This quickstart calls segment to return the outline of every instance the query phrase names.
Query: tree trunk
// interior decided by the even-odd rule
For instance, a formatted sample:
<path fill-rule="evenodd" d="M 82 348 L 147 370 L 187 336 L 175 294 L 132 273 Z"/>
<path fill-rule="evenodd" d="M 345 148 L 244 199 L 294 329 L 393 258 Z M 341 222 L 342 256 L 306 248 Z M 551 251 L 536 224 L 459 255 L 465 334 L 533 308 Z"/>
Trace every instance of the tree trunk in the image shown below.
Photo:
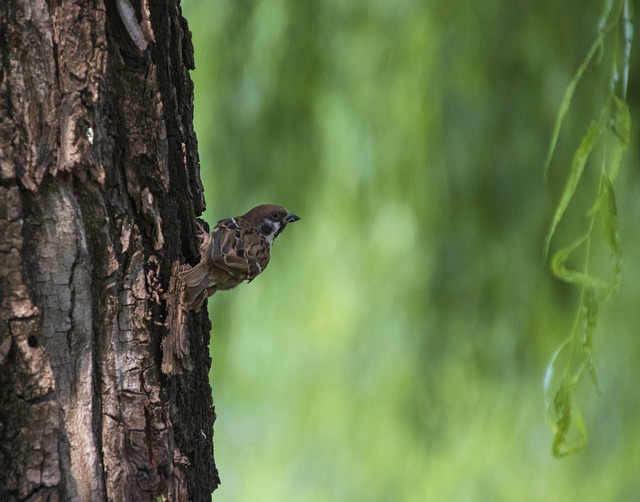
<path fill-rule="evenodd" d="M 194 68 L 190 35 L 177 0 L 95 0 L 91 2 L 28 0 L 1 0 L 0 11 L 0 500 L 76 500 L 80 501 L 207 500 L 219 482 L 213 459 L 212 431 L 214 415 L 209 382 L 209 324 L 205 312 L 187 316 L 193 371 L 168 376 L 161 372 L 162 342 L 166 336 L 172 262 L 197 259 L 195 218 L 204 208 L 192 114 L 192 84 L 187 70 Z"/>

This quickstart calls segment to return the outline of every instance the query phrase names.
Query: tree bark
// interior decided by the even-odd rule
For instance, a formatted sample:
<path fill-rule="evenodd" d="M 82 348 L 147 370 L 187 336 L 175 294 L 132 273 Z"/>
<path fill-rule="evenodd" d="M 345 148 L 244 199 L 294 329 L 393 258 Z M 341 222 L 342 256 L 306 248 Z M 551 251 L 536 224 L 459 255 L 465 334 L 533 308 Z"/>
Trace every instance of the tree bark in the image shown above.
<path fill-rule="evenodd" d="M 174 261 L 195 261 L 198 253 L 194 215 L 203 212 L 204 204 L 193 124 L 193 90 L 188 70 L 193 68 L 193 51 L 187 26 L 177 0 L 95 0 L 87 2 L 64 0 L 2 0 L 0 12 L 0 500 L 76 500 L 81 501 L 208 500 L 219 481 L 213 458 L 213 406 L 209 381 L 209 323 L 205 313 L 187 315 L 193 371 L 171 376 L 161 373 L 162 341 L 167 335 L 167 293 Z"/>

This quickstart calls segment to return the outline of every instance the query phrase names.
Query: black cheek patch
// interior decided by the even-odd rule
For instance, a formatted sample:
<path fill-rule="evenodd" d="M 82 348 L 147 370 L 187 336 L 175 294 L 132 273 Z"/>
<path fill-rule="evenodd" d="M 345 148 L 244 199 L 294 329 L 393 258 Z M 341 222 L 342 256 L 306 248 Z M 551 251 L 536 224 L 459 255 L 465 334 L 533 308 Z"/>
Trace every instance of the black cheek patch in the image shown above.
<path fill-rule="evenodd" d="M 260 228 L 261 233 L 265 235 L 269 235 L 272 233 L 273 229 L 274 228 L 270 225 L 265 223 Z"/>

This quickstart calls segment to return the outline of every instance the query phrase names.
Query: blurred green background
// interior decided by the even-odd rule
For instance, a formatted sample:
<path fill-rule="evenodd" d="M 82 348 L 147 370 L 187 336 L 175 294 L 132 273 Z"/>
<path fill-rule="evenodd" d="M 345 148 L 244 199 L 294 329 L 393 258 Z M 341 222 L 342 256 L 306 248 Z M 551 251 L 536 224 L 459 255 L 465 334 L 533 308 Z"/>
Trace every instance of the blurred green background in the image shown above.
<path fill-rule="evenodd" d="M 567 176 L 567 166 L 589 119 L 601 109 L 612 62 L 604 60 L 590 68 L 579 86 L 547 180 L 542 175 L 545 157 L 562 94 L 595 38 L 604 2 L 577 0 L 462 2 L 454 0 L 302 1 L 183 0 L 195 46 L 195 120 L 210 224 L 265 202 L 281 204 L 302 217 L 275 244 L 269 269 L 253 283 L 208 300 L 213 325 L 211 378 L 217 414 L 214 443 L 223 484 L 212 498 L 218 501 L 640 501 L 640 251 L 637 142 L 638 52 L 634 46 L 629 101 L 635 136 L 616 184 L 624 269 L 620 294 L 602 305 L 593 349 L 602 391 L 599 397 L 587 381 L 579 402 L 589 428 L 590 445 L 583 453 L 561 460 L 553 459 L 542 384 L 547 363 L 573 323 L 579 292 L 552 278 L 542 252 L 545 234 Z M 584 226 L 585 214 L 579 203 L 558 230 L 553 250 L 575 238 L 571 226 Z M 596 176 L 586 176 L 578 189 L 586 201 L 593 200 Z"/>

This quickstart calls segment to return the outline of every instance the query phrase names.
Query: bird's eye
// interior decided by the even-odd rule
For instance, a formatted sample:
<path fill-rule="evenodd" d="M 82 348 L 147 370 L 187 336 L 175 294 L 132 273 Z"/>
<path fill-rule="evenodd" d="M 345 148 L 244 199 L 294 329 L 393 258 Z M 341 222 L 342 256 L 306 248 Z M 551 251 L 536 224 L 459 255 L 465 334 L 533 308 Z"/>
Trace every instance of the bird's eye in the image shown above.
<path fill-rule="evenodd" d="M 279 213 L 274 211 L 273 213 L 272 211 L 272 215 L 271 215 L 274 220 L 278 220 L 280 216 Z"/>

